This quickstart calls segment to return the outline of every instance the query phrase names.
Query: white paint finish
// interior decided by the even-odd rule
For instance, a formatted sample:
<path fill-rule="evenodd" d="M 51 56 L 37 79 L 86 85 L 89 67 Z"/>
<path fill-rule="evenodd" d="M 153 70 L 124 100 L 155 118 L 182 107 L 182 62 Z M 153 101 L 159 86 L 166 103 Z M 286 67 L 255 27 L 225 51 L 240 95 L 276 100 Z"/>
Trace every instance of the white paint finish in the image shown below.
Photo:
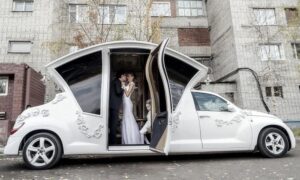
<path fill-rule="evenodd" d="M 65 92 L 57 95 L 53 101 L 41 106 L 30 108 L 24 111 L 16 121 L 14 128 L 18 127 L 22 121 L 26 123 L 16 133 L 10 136 L 5 150 L 5 154 L 10 155 L 14 155 L 18 154 L 19 146 L 25 135 L 35 130 L 47 130 L 56 133 L 62 141 L 65 155 L 78 154 L 125 155 L 148 155 L 153 153 L 147 149 L 135 146 L 126 148 L 107 147 L 107 129 L 108 109 L 109 71 L 110 67 L 108 59 L 108 53 L 110 48 L 126 48 L 124 47 L 152 49 L 156 46 L 154 44 L 135 42 L 116 42 L 95 46 L 82 50 L 59 59 L 48 66 L 49 74 L 64 88 Z M 172 115 L 173 120 L 169 123 L 173 130 L 169 137 L 170 143 L 170 149 L 165 149 L 171 154 L 185 154 L 190 153 L 254 150 L 260 131 L 265 127 L 271 125 L 276 125 L 281 127 L 286 130 L 291 141 L 292 148 L 295 148 L 295 139 L 290 129 L 277 117 L 262 113 L 242 110 L 228 102 L 233 106 L 234 112 L 199 112 L 197 114 L 191 94 L 191 92 L 203 92 L 201 91 L 192 90 L 193 86 L 206 74 L 207 68 L 184 55 L 170 49 L 166 49 L 165 53 L 169 55 L 173 56 L 198 69 L 199 71 L 189 82 L 179 103 Z M 99 50 L 103 50 L 103 67 L 102 96 L 107 98 L 101 98 L 102 115 L 97 115 L 83 113 L 67 85 L 57 73 L 54 68 L 65 63 L 82 56 Z M 82 133 L 77 124 L 78 115 L 82 116 L 89 133 Z M 100 125 L 104 127 L 101 130 L 101 136 L 97 136 L 95 131 Z M 208 115 L 211 117 L 206 120 L 199 119 L 197 115 L 204 116 Z M 44 109 L 48 113 L 41 113 Z M 90 138 L 86 135 L 91 133 Z M 209 93 L 217 96 L 214 93 Z"/>
<path fill-rule="evenodd" d="M 182 97 L 175 110 L 172 114 L 173 116 L 172 127 L 173 125 L 172 132 L 170 148 L 170 152 L 174 153 L 175 152 L 183 152 L 181 151 L 190 152 L 197 152 L 201 151 L 202 147 L 202 144 L 200 132 L 200 125 L 198 119 L 197 114 L 194 103 L 190 88 L 187 88 L 182 96 Z"/>
<path fill-rule="evenodd" d="M 227 100 L 216 94 L 206 92 L 204 93 L 214 95 L 226 101 L 234 110 L 234 112 L 224 111 L 220 112 L 214 111 L 197 111 L 198 118 L 200 122 L 201 132 L 201 137 L 204 149 L 213 149 L 236 148 L 249 148 L 251 143 L 252 137 L 252 133 L 251 120 L 242 110 L 235 106 Z M 205 92 L 198 91 L 199 93 L 203 93 Z"/>

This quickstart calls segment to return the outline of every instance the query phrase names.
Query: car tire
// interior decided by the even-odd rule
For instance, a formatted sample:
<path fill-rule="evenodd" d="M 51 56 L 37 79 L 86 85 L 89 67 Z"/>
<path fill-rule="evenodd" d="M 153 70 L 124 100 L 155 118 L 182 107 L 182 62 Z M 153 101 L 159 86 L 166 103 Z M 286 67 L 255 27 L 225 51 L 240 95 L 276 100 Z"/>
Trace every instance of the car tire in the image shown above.
<path fill-rule="evenodd" d="M 264 157 L 273 158 L 279 158 L 284 156 L 287 152 L 289 148 L 289 143 L 288 138 L 285 133 L 281 130 L 276 128 L 265 128 L 267 129 L 263 129 L 260 134 L 258 140 L 258 148 L 260 152 Z"/>
<path fill-rule="evenodd" d="M 38 170 L 48 169 L 52 167 L 57 164 L 60 160 L 62 156 L 62 146 L 60 142 L 57 137 L 52 134 L 48 133 L 39 133 L 32 136 L 25 142 L 22 153 L 23 159 L 25 163 L 26 166 L 31 169 Z"/>

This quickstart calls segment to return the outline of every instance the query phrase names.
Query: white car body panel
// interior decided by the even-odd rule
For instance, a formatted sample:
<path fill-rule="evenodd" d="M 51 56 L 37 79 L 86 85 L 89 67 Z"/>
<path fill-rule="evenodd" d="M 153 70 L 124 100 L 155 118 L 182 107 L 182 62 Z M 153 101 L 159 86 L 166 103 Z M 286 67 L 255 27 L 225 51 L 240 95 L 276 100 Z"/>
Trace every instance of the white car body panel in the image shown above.
<path fill-rule="evenodd" d="M 150 151 L 148 146 L 108 147 L 108 109 L 106 104 L 109 100 L 109 92 L 110 62 L 107 60 L 103 60 L 101 103 L 101 115 L 96 115 L 82 112 L 80 107 L 67 84 L 55 70 L 55 68 L 78 57 L 97 51 L 102 50 L 102 59 L 109 59 L 109 49 L 124 48 L 141 48 L 150 50 L 156 47 L 156 44 L 132 41 L 123 41 L 93 46 L 63 57 L 47 65 L 48 72 L 57 84 L 64 89 L 63 93 L 57 94 L 55 98 L 49 103 L 36 107 L 25 110 L 17 119 L 14 128 L 25 122 L 25 124 L 14 134 L 10 136 L 4 151 L 5 155 L 18 155 L 20 146 L 24 137 L 30 132 L 44 130 L 50 131 L 54 133 L 58 136 L 62 143 L 64 155 L 83 154 L 116 155 L 152 155 L 157 153 Z M 171 115 L 171 121 L 169 124 L 171 127 L 169 149 L 169 154 L 180 154 L 210 152 L 237 151 L 254 151 L 260 131 L 267 126 L 278 126 L 285 130 L 288 134 L 289 139 L 291 143 L 291 148 L 295 148 L 296 144 L 295 138 L 292 132 L 279 118 L 263 113 L 242 110 L 235 106 L 235 112 L 211 112 L 197 111 L 193 99 L 192 92 L 208 93 L 217 96 L 217 94 L 195 90 L 192 88 L 207 74 L 207 68 L 194 60 L 182 54 L 167 48 L 164 53 L 180 59 L 199 70 L 197 74 L 190 80 L 176 108 Z M 209 116 L 208 118 L 200 116 Z"/>

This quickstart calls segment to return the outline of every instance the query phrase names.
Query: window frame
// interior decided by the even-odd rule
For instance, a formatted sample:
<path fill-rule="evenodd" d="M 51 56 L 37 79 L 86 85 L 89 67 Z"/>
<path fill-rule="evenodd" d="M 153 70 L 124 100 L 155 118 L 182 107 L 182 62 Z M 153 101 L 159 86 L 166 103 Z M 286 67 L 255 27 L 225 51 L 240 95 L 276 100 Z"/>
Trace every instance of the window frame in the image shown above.
<path fill-rule="evenodd" d="M 62 85 L 62 88 L 71 95 L 77 106 L 84 114 L 89 115 L 100 117 L 103 117 L 103 115 L 105 112 L 104 100 L 103 95 L 105 86 L 104 85 L 106 79 L 104 75 L 105 67 L 104 63 L 103 58 L 106 58 L 105 53 L 107 53 L 106 49 L 98 49 L 100 50 L 90 52 L 88 53 L 81 54 L 81 55 L 64 63 L 57 66 L 53 69 L 58 77 L 59 77 L 59 81 Z M 72 89 L 69 84 L 62 75 L 59 71 L 58 69 L 66 65 L 86 56 L 88 56 L 97 53 L 101 53 L 101 55 L 99 61 L 101 61 L 101 76 L 100 89 L 100 93 L 98 94 L 99 98 L 99 114 L 94 113 L 85 111 L 84 109 L 79 102 Z"/>
<path fill-rule="evenodd" d="M 88 14 L 86 16 L 87 20 L 85 21 L 80 22 L 79 19 L 79 7 L 82 6 L 86 6 L 87 8 L 87 13 L 89 10 L 89 6 L 87 4 L 83 4 L 77 3 L 79 4 L 73 3 L 69 3 L 69 7 L 68 8 L 69 12 L 68 17 L 69 15 L 69 23 L 75 23 L 75 24 L 77 23 L 82 24 L 89 23 L 90 21 Z M 71 13 L 71 6 L 75 6 L 75 11 L 76 15 L 74 20 L 72 20 Z"/>
<path fill-rule="evenodd" d="M 178 17 L 199 17 L 206 16 L 206 12 L 204 11 L 206 11 L 204 1 L 205 0 L 176 0 L 176 13 Z M 187 7 L 189 8 L 185 7 L 180 7 L 179 5 L 179 1 L 183 1 L 181 2 L 188 1 L 190 4 L 193 1 L 195 1 L 197 4 L 197 1 L 200 1 L 202 7 L 201 8 L 195 7 L 197 8 Z M 187 9 L 191 10 L 189 11 L 196 9 L 197 11 L 197 15 L 193 16 L 191 12 L 190 15 L 186 15 L 184 12 L 184 15 L 180 15 L 180 9 L 186 10 Z M 199 10 L 203 12 L 202 13 L 200 16 L 198 12 Z"/>
<path fill-rule="evenodd" d="M 1 93 L 0 91 L 0 96 L 7 96 L 8 94 L 9 79 L 7 76 L 0 76 L 0 80 L 2 80 L 6 81 L 5 93 Z"/>
<path fill-rule="evenodd" d="M 24 40 L 25 41 L 21 40 L 9 40 L 8 43 L 8 47 L 7 52 L 13 54 L 31 54 L 32 46 L 33 42 L 32 41 L 28 41 Z M 11 46 L 12 48 L 12 43 L 23 43 L 21 42 L 26 43 L 29 45 L 30 45 L 29 50 L 30 51 L 12 51 Z"/>
<path fill-rule="evenodd" d="M 98 10 L 98 22 L 99 24 L 110 25 L 110 24 L 115 25 L 124 25 L 128 24 L 126 23 L 128 15 L 128 9 L 127 5 L 123 4 L 100 4 L 98 7 L 97 12 Z M 118 8 L 125 8 L 125 16 L 124 14 L 125 19 L 124 22 L 116 22 L 116 13 Z M 106 9 L 107 7 L 108 11 L 108 17 L 104 17 L 102 23 L 101 17 L 99 17 L 99 15 L 101 12 L 101 8 Z M 111 12 L 114 11 L 114 13 L 115 13 L 113 17 L 114 17 L 113 21 L 111 21 L 111 16 L 112 16 Z M 105 21 L 106 18 L 108 19 L 108 22 Z M 110 9 L 113 8 L 114 8 L 114 10 Z"/>
<path fill-rule="evenodd" d="M 277 61 L 284 60 L 284 53 L 283 48 L 281 43 L 265 43 L 263 44 L 259 44 L 259 52 L 260 60 L 264 62 L 269 61 Z M 278 52 L 275 53 L 279 53 L 279 57 L 277 57 L 275 58 L 270 56 L 271 54 L 271 47 L 274 46 L 278 47 Z M 263 47 L 268 47 L 269 51 L 269 54 L 268 52 L 266 58 L 268 59 L 264 58 Z"/>
<path fill-rule="evenodd" d="M 171 9 L 171 2 L 165 1 L 166 2 L 162 2 L 154 1 L 153 3 L 152 1 L 151 10 L 151 17 L 171 17 L 172 16 Z M 154 4 L 158 5 L 159 4 L 167 4 L 168 6 L 168 11 L 167 15 L 153 15 L 153 6 Z"/>
<path fill-rule="evenodd" d="M 207 110 L 202 110 L 200 109 L 198 101 L 196 99 L 195 94 L 203 94 L 217 97 L 218 98 L 225 102 L 227 104 L 227 108 L 230 104 L 233 104 L 229 102 L 229 101 L 222 97 L 214 94 L 203 92 L 197 92 L 193 91 L 191 92 L 192 94 L 193 100 L 195 105 L 196 111 L 207 112 L 231 112 L 227 110 L 228 111 L 223 111 Z"/>
<path fill-rule="evenodd" d="M 255 19 L 254 20 L 255 23 L 253 23 L 257 26 L 275 26 L 279 25 L 277 23 L 276 8 L 265 8 L 256 7 L 252 8 L 252 9 L 254 16 Z M 274 14 L 274 23 L 264 22 L 266 23 L 261 23 L 258 21 L 258 17 L 256 13 L 254 12 L 258 11 L 256 12 L 261 11 L 262 11 L 265 10 L 265 17 L 263 18 L 267 19 L 267 14 L 266 10 L 273 10 Z"/>
<path fill-rule="evenodd" d="M 12 6 L 13 4 L 12 9 L 13 7 L 12 12 L 33 12 L 34 7 L 33 9 L 34 0 L 13 0 L 12 4 Z M 16 3 L 23 3 L 22 8 L 22 10 L 16 10 Z M 26 10 L 26 3 L 31 3 L 31 8 L 32 6 L 31 10 Z"/>
<path fill-rule="evenodd" d="M 283 86 L 274 86 L 273 89 L 274 93 L 274 97 L 279 97 L 283 98 L 284 97 L 283 94 Z M 279 88 L 279 90 L 274 90 L 277 88 Z"/>
<path fill-rule="evenodd" d="M 265 91 L 266 97 L 272 97 L 272 87 L 268 86 L 266 88 L 265 86 Z"/>
<path fill-rule="evenodd" d="M 277 86 L 266 86 L 265 89 L 265 95 L 267 98 L 278 97 L 284 98 L 283 91 L 283 86 L 279 85 L 275 85 Z M 274 90 L 277 88 L 281 89 L 279 90 L 279 94 L 278 95 L 278 91 Z"/>

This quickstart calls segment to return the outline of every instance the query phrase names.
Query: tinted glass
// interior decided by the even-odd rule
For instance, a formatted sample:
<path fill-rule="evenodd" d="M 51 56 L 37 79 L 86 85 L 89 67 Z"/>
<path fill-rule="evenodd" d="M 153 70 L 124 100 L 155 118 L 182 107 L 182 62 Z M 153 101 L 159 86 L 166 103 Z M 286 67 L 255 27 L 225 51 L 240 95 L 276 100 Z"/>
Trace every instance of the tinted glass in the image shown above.
<path fill-rule="evenodd" d="M 166 55 L 165 58 L 165 65 L 169 81 L 169 85 L 171 93 L 172 101 L 172 108 L 174 111 L 184 91 L 186 86 L 188 83 L 197 72 L 197 69 L 171 56 Z"/>
<path fill-rule="evenodd" d="M 58 73 L 60 74 L 69 86 L 80 106 L 84 112 L 96 114 L 100 114 L 101 87 L 102 77 L 102 56 L 101 52 L 97 52 L 89 55 L 87 55 L 72 61 L 57 68 Z"/>
<path fill-rule="evenodd" d="M 193 96 L 195 102 L 196 108 L 199 111 L 219 111 L 217 112 L 224 111 L 228 111 L 228 105 L 226 101 L 219 97 L 211 94 L 201 93 L 195 93 L 194 91 Z"/>

